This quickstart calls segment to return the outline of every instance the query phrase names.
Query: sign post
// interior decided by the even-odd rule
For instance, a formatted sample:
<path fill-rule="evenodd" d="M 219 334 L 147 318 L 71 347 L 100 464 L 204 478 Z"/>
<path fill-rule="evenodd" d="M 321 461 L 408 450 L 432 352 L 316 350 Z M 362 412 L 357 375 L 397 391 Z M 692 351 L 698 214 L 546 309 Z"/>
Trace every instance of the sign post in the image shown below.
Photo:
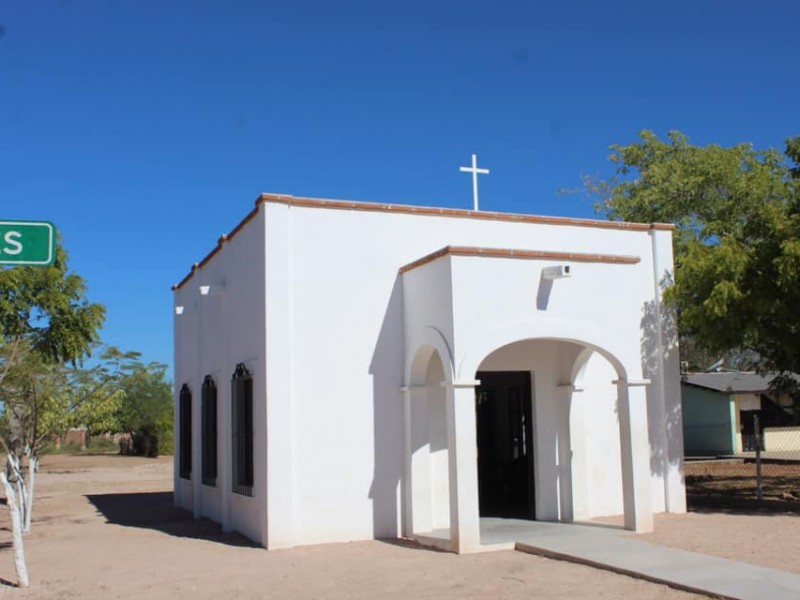
<path fill-rule="evenodd" d="M 8 221 L 0 220 L 0 265 L 33 266 L 47 266 L 53 264 L 55 257 L 55 226 L 49 222 L 19 221 Z"/>

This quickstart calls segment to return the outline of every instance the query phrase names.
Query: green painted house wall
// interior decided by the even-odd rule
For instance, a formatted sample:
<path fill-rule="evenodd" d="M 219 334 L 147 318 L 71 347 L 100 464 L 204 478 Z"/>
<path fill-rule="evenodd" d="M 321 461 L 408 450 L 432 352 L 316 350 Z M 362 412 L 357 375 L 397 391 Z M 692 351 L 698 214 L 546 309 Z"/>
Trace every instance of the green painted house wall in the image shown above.
<path fill-rule="evenodd" d="M 684 451 L 686 456 L 732 454 L 737 451 L 737 430 L 736 407 L 733 395 L 704 389 L 682 383 L 682 402 L 684 441 Z"/>

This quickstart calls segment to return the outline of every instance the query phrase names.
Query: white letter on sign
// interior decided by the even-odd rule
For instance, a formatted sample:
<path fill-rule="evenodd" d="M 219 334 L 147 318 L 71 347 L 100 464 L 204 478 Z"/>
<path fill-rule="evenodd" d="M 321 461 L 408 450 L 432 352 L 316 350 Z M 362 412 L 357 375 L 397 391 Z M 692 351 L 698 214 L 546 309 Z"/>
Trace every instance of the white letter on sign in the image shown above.
<path fill-rule="evenodd" d="M 11 255 L 16 255 L 22 253 L 23 247 L 19 240 L 22 235 L 19 231 L 8 231 L 4 237 L 5 243 L 13 247 L 11 248 L 7 247 L 3 249 L 5 253 Z"/>

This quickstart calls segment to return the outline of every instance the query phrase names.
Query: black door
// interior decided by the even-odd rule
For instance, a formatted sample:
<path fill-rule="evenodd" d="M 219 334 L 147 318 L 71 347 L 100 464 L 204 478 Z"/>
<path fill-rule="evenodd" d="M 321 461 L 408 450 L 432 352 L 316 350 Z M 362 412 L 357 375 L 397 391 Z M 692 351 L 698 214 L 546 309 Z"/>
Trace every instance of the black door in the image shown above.
<path fill-rule="evenodd" d="M 522 371 L 479 372 L 476 377 L 482 382 L 476 391 L 479 494 L 480 516 L 535 519 L 533 463 L 533 442 L 531 380 L 530 373 Z"/>

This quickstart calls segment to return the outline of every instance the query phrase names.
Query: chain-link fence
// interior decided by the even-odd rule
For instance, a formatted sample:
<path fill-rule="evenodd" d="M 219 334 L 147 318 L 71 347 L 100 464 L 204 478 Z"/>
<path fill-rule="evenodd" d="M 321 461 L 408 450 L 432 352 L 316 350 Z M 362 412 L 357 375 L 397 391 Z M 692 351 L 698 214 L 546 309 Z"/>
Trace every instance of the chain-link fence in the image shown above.
<path fill-rule="evenodd" d="M 789 510 L 800 510 L 800 426 L 790 427 L 766 427 L 745 445 L 742 451 L 734 455 L 727 456 L 687 458 L 685 466 L 687 493 L 690 503 L 695 505 L 742 506 L 756 502 L 760 505 Z"/>

